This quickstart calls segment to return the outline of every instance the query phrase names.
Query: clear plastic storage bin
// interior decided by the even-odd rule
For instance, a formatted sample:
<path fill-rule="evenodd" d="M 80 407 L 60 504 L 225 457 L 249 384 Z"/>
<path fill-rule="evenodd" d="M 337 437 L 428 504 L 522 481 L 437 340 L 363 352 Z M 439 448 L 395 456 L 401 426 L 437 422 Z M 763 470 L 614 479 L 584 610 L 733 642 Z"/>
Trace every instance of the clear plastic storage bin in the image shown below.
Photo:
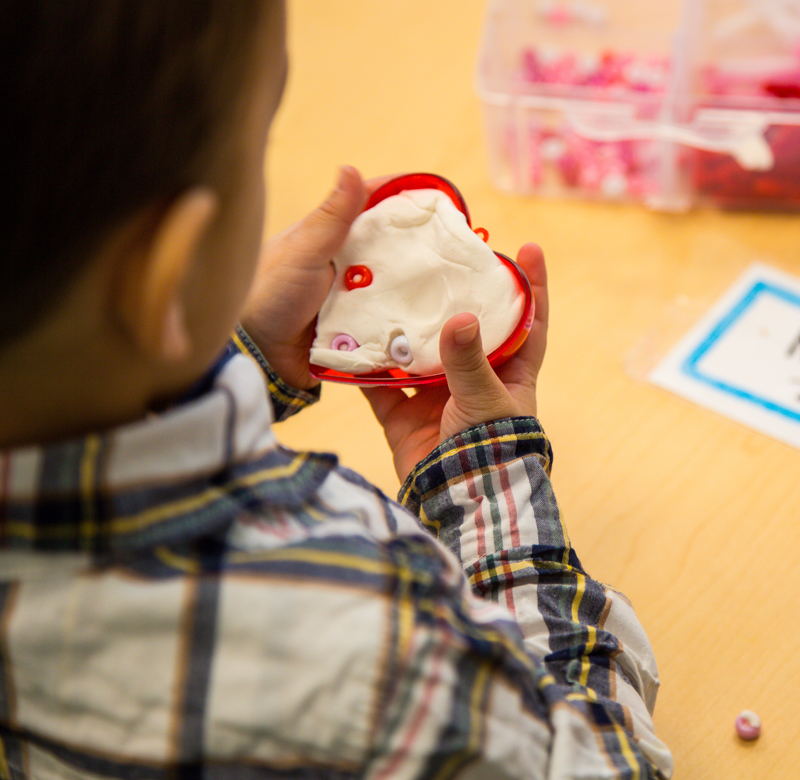
<path fill-rule="evenodd" d="M 509 192 L 641 202 L 660 210 L 680 211 L 701 204 L 750 209 L 797 210 L 800 206 L 800 0 L 566 0 L 490 0 L 477 71 L 477 91 L 483 104 L 491 177 L 497 187 Z"/>

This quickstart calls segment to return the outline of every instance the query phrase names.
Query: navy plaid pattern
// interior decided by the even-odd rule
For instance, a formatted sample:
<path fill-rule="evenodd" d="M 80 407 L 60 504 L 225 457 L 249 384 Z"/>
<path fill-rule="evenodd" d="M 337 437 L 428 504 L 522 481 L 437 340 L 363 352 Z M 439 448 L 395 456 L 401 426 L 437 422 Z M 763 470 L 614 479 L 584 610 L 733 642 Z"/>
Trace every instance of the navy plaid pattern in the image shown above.
<path fill-rule="evenodd" d="M 672 769 L 669 753 L 654 735 L 650 719 L 658 678 L 648 642 L 627 600 L 585 574 L 569 542 L 548 478 L 553 452 L 536 419 L 507 419 L 471 429 L 444 443 L 416 468 L 400 492 L 401 506 L 326 455 L 289 452 L 275 440 L 270 422 L 313 401 L 318 394 L 296 393 L 278 382 L 242 330 L 199 390 L 162 416 L 82 440 L 2 453 L 0 469 L 0 778 L 237 778 L 447 778 L 468 770 L 503 778 L 667 777 Z"/>

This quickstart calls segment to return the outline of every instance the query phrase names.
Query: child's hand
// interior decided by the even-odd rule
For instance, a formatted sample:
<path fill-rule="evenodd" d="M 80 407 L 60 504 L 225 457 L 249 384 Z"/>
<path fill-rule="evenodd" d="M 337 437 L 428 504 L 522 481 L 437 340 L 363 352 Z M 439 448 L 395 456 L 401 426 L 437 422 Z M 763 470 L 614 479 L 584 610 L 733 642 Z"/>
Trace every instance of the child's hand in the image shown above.
<path fill-rule="evenodd" d="M 334 270 L 331 259 L 344 242 L 352 223 L 363 208 L 368 192 L 376 188 L 383 180 L 372 181 L 366 186 L 357 170 L 343 166 L 337 187 L 317 209 L 300 222 L 272 239 L 266 245 L 241 320 L 242 325 L 279 376 L 292 387 L 306 389 L 318 384 L 308 371 L 310 345 L 313 339 L 315 318 L 328 293 L 334 278 Z"/>
<path fill-rule="evenodd" d="M 482 349 L 477 320 L 472 314 L 459 314 L 449 320 L 443 328 L 440 341 L 440 352 L 449 387 L 420 388 L 415 395 L 408 397 L 398 388 L 364 388 L 364 392 L 385 432 L 399 477 L 402 482 L 415 464 L 429 454 L 440 442 L 474 425 L 506 417 L 536 415 L 536 383 L 545 353 L 548 318 L 548 300 L 546 270 L 541 249 L 533 244 L 527 244 L 519 250 L 517 261 L 531 281 L 535 305 L 534 321 L 530 334 L 518 352 L 495 372 L 489 364 Z"/>

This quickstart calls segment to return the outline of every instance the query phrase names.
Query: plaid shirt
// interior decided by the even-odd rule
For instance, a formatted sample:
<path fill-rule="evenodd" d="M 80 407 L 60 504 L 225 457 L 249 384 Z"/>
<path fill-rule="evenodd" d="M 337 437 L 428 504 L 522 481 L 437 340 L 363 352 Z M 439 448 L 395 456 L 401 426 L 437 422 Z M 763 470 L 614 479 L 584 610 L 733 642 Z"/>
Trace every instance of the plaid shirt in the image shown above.
<path fill-rule="evenodd" d="M 281 385 L 243 331 L 238 331 L 224 361 L 192 397 L 164 414 L 85 439 L 5 452 L 0 469 L 0 780 L 87 778 L 249 780 L 260 778 L 411 778 L 432 777 L 553 778 L 668 777 L 671 755 L 654 735 L 650 716 L 657 688 L 657 673 L 648 641 L 626 599 L 585 575 L 568 540 L 548 479 L 551 449 L 536 419 L 509 419 L 473 428 L 444 443 L 414 470 L 400 492 L 401 507 L 327 455 L 288 452 L 275 440 L 264 372 L 278 419 L 315 399 Z"/>

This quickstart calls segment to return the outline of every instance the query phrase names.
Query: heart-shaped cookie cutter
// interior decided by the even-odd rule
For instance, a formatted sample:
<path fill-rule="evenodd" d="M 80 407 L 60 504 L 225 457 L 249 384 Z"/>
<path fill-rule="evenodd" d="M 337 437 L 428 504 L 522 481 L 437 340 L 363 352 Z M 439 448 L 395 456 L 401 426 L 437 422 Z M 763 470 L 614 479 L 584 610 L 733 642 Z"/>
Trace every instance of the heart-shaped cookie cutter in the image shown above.
<path fill-rule="evenodd" d="M 354 375 L 310 363 L 310 373 L 320 380 L 363 386 L 381 386 L 414 387 L 447 384 L 444 372 L 428 375 L 413 375 L 397 368 L 386 369 L 371 373 Z M 448 180 L 435 174 L 425 173 L 414 173 L 400 176 L 383 184 L 370 195 L 364 207 L 364 212 L 387 198 L 407 190 L 420 189 L 436 189 L 446 194 L 464 215 L 468 225 L 472 229 L 469 211 L 460 191 Z M 530 283 L 522 269 L 511 258 L 494 251 L 497 258 L 508 267 L 524 296 L 523 310 L 519 322 L 505 341 L 488 355 L 488 360 L 493 367 L 499 366 L 514 354 L 521 346 L 531 329 L 534 313 L 534 304 Z M 489 234 L 484 228 L 474 228 L 474 232 L 487 242 Z"/>

